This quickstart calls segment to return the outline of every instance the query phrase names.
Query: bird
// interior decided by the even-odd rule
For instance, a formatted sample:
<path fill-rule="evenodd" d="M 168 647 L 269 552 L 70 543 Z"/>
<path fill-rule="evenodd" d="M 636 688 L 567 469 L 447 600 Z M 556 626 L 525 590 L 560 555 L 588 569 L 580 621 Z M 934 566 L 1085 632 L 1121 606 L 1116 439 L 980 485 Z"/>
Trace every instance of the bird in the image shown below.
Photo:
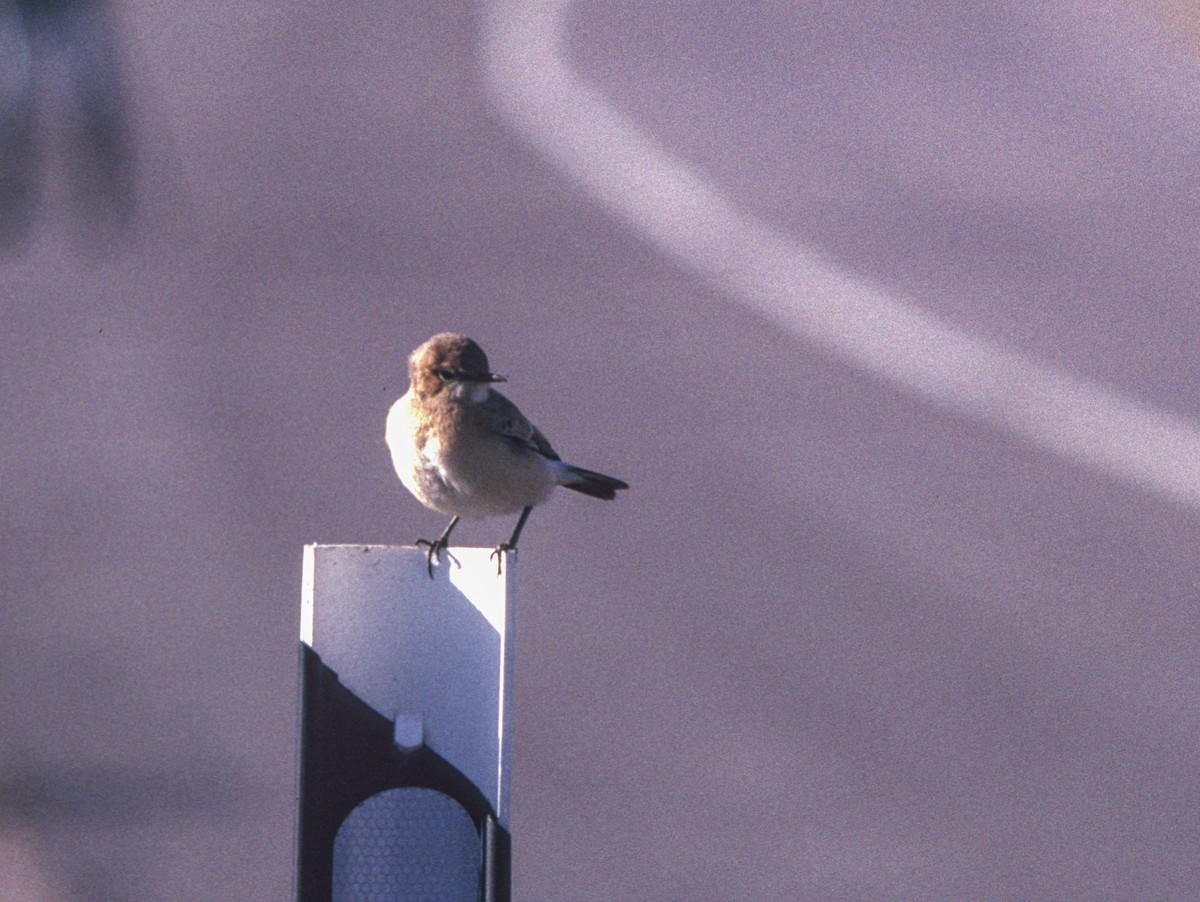
<path fill-rule="evenodd" d="M 436 540 L 420 539 L 415 544 L 427 550 L 427 571 L 432 580 L 434 561 L 440 562 L 440 552 L 449 547 L 450 535 L 459 521 L 520 513 L 512 536 L 493 551 L 499 575 L 503 551 L 514 551 L 534 506 L 544 502 L 558 485 L 598 499 L 611 500 L 629 485 L 620 479 L 564 462 L 543 434 L 494 385 L 508 379 L 491 371 L 487 355 L 473 339 L 453 331 L 433 335 L 413 351 L 408 360 L 410 383 L 407 392 L 390 407 L 386 420 L 386 441 L 396 473 L 405 487 L 427 508 L 452 516 L 448 525 Z"/>

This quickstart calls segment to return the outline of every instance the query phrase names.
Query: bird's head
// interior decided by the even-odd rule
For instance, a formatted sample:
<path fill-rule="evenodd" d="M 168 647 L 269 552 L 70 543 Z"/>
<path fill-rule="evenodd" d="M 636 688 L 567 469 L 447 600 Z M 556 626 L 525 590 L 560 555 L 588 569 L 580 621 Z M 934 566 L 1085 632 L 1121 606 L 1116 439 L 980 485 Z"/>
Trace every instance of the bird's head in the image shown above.
<path fill-rule="evenodd" d="M 431 397 L 445 390 L 457 397 L 467 394 L 485 393 L 489 384 L 506 381 L 503 376 L 490 372 L 487 356 L 477 343 L 464 335 L 448 332 L 435 335 L 422 344 L 409 357 L 410 377 L 413 389 L 420 396 Z"/>

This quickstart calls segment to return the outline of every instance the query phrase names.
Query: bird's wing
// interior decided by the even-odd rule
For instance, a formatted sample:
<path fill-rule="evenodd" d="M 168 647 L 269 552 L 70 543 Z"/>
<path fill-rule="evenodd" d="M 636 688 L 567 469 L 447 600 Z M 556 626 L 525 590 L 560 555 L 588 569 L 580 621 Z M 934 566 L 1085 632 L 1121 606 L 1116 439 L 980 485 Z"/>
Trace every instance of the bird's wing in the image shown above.
<path fill-rule="evenodd" d="M 522 447 L 529 449 L 553 461 L 561 460 L 546 438 L 520 411 L 515 405 L 500 393 L 494 391 L 486 403 L 488 413 L 495 431 Z"/>

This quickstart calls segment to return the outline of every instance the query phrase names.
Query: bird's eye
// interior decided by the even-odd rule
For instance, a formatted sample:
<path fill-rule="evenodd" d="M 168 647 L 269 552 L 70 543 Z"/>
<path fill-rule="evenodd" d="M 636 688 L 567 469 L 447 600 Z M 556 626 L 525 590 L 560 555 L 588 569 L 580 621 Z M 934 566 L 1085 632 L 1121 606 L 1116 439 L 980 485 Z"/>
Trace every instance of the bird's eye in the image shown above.
<path fill-rule="evenodd" d="M 451 381 L 454 377 L 454 373 L 447 369 L 436 369 L 434 372 L 439 379 L 443 381 Z"/>

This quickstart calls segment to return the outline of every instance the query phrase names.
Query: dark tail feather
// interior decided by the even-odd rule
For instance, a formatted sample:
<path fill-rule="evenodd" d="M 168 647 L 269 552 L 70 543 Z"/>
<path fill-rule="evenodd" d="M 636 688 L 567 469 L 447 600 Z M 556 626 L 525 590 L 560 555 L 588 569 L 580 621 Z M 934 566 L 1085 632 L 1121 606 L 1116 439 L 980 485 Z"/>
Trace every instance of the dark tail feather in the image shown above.
<path fill-rule="evenodd" d="M 618 479 L 596 472 L 573 466 L 568 466 L 566 479 L 561 483 L 564 487 L 598 499 L 609 500 L 614 499 L 617 491 L 630 488 L 626 483 Z"/>

